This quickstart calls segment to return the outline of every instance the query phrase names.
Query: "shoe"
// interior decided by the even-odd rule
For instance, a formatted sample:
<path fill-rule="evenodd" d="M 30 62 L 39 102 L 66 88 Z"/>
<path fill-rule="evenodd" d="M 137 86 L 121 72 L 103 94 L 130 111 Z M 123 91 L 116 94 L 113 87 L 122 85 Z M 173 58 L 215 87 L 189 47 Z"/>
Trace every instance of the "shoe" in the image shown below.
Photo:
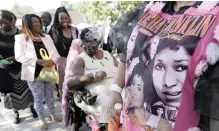
<path fill-rule="evenodd" d="M 19 124 L 20 122 L 19 114 L 20 113 L 16 112 L 14 114 L 14 119 L 13 123 L 15 124 Z"/>
<path fill-rule="evenodd" d="M 41 120 L 43 121 L 40 121 L 40 127 L 41 125 L 40 129 L 43 131 L 48 130 L 48 126 L 45 120 Z"/>
<path fill-rule="evenodd" d="M 34 108 L 33 108 L 31 105 L 30 110 L 33 116 L 33 118 L 37 118 L 38 116 Z"/>
<path fill-rule="evenodd" d="M 62 122 L 62 118 L 57 115 L 55 115 L 50 117 L 53 119 L 51 120 L 57 122 Z"/>

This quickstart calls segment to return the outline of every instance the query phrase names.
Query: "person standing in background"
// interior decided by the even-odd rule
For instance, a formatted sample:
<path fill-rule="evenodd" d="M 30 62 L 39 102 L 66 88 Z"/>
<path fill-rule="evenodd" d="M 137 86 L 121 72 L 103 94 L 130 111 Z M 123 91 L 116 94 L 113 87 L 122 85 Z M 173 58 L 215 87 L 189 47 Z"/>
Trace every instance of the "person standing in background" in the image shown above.
<path fill-rule="evenodd" d="M 42 23 L 43 25 L 43 29 L 44 33 L 48 34 L 50 32 L 51 26 L 52 17 L 50 13 L 48 12 L 43 12 L 41 16 Z"/>
<path fill-rule="evenodd" d="M 111 53 L 113 49 L 113 45 L 111 40 L 109 38 L 109 33 L 112 27 L 112 16 L 108 16 L 107 18 L 107 22 L 104 30 L 102 43 L 101 43 L 100 47 L 104 50 L 109 51 L 107 52 Z"/>
<path fill-rule="evenodd" d="M 19 33 L 19 29 L 15 28 L 14 23 L 16 23 L 15 15 L 13 13 L 6 10 L 1 10 L 0 13 L 0 27 L 1 25 L 0 34 L 0 59 L 5 59 L 11 63 L 8 68 L 4 69 L 0 68 L 1 73 L 0 78 L 1 79 L 0 84 L 0 89 L 2 85 L 3 86 L 7 86 L 8 88 L 12 88 L 12 92 L 7 94 L 4 94 L 4 102 L 5 108 L 9 109 L 13 109 L 14 113 L 14 121 L 12 121 L 16 124 L 20 123 L 19 110 L 22 110 L 27 108 L 30 107 L 30 111 L 32 112 L 34 118 L 38 117 L 33 107 L 33 97 L 31 92 L 28 86 L 26 81 L 21 80 L 21 64 L 15 60 L 14 55 L 14 51 L 15 35 Z M 3 78 L 6 76 L 1 71 L 5 70 L 9 73 L 11 80 L 6 80 Z M 8 87 L 8 85 L 12 86 L 13 87 Z M 11 82 L 12 80 L 12 84 L 7 82 Z M 4 80 L 5 80 L 5 81 L 1 81 Z"/>
<path fill-rule="evenodd" d="M 68 55 L 70 47 L 71 47 L 72 41 L 73 40 L 78 38 L 78 31 L 76 27 L 71 26 L 71 20 L 70 16 L 67 11 L 64 7 L 59 7 L 56 11 L 52 28 L 51 27 L 50 35 L 54 42 L 57 50 L 59 54 L 61 57 L 60 61 L 61 61 L 59 65 L 57 65 L 57 67 L 60 77 L 59 85 L 59 89 L 62 96 L 62 87 L 64 79 L 65 73 L 66 63 L 66 59 Z"/>

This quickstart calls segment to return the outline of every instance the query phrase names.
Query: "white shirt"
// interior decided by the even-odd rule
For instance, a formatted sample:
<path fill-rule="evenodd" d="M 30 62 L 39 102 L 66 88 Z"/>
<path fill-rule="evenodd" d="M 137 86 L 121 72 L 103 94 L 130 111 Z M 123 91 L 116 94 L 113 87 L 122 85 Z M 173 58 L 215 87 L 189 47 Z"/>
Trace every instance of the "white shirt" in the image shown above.
<path fill-rule="evenodd" d="M 86 85 L 85 88 L 90 91 L 90 92 L 93 96 L 97 95 L 97 97 L 96 101 L 94 105 L 88 105 L 83 102 L 79 103 L 78 101 L 77 103 L 77 98 L 74 98 L 76 102 L 75 102 L 77 106 L 81 108 L 84 111 L 91 113 L 91 114 L 99 117 L 98 123 L 108 123 L 109 119 L 107 111 L 109 98 L 110 98 L 109 93 L 110 95 L 110 86 L 116 74 L 117 68 L 114 64 L 114 62 L 113 58 L 108 51 L 102 51 L 104 56 L 102 59 L 98 60 L 93 59 L 84 52 L 83 51 L 80 55 L 83 60 L 84 60 L 85 64 L 85 74 L 94 73 L 101 70 L 106 72 L 107 73 L 107 77 L 103 80 L 102 81 L 98 81 Z"/>
<path fill-rule="evenodd" d="M 36 53 L 33 42 L 31 39 L 26 40 L 26 36 L 24 34 L 20 34 L 15 36 L 15 58 L 18 62 L 22 63 L 21 78 L 21 80 L 30 81 L 34 81 L 35 70 L 36 68 L 36 63 L 38 59 Z M 41 38 L 41 39 L 46 48 L 49 53 L 54 52 L 52 53 L 52 57 L 51 59 L 57 64 L 59 64 L 59 59 L 60 57 L 58 52 L 57 51 L 53 41 L 49 35 L 45 34 L 44 35 L 46 36 L 42 37 Z"/>
<path fill-rule="evenodd" d="M 43 26 L 43 31 L 48 34 L 51 28 L 52 24 L 48 25 L 47 27 Z M 47 28 L 47 31 L 45 31 L 45 28 Z"/>

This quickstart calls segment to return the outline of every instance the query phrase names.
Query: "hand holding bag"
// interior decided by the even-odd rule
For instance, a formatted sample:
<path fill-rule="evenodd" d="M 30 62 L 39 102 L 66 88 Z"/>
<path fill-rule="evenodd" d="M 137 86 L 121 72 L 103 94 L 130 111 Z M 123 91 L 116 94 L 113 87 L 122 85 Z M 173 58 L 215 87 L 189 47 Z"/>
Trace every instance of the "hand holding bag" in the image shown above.
<path fill-rule="evenodd" d="M 44 81 L 55 84 L 59 84 L 59 75 L 57 71 L 56 70 L 55 65 L 49 68 L 47 67 L 45 67 L 40 71 L 40 74 L 39 74 L 37 79 L 40 81 Z M 43 60 L 51 60 L 51 57 L 53 52 L 48 56 L 45 49 L 41 48 L 40 50 L 40 54 Z"/>

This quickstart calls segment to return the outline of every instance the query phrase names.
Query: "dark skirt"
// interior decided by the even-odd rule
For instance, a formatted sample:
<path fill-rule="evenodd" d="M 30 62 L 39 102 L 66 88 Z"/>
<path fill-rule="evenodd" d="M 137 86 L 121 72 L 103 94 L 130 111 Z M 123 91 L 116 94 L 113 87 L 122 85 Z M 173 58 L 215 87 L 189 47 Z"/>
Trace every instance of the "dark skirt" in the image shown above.
<path fill-rule="evenodd" d="M 219 62 L 218 62 L 214 65 L 209 66 L 206 72 L 201 75 L 198 83 L 197 84 L 195 92 L 195 110 L 200 113 L 201 117 L 200 121 L 200 125 L 205 131 L 209 130 L 210 126 L 210 122 L 209 122 L 211 118 L 219 121 Z"/>
<path fill-rule="evenodd" d="M 31 92 L 27 84 L 27 82 L 20 79 L 21 77 L 21 75 L 20 68 L 17 68 L 17 66 L 15 67 L 11 67 L 13 68 L 8 69 L 8 71 L 11 77 L 12 81 L 12 92 L 5 95 L 4 100 L 5 108 L 10 109 L 18 110 L 22 110 L 27 108 L 33 105 L 33 97 Z"/>

